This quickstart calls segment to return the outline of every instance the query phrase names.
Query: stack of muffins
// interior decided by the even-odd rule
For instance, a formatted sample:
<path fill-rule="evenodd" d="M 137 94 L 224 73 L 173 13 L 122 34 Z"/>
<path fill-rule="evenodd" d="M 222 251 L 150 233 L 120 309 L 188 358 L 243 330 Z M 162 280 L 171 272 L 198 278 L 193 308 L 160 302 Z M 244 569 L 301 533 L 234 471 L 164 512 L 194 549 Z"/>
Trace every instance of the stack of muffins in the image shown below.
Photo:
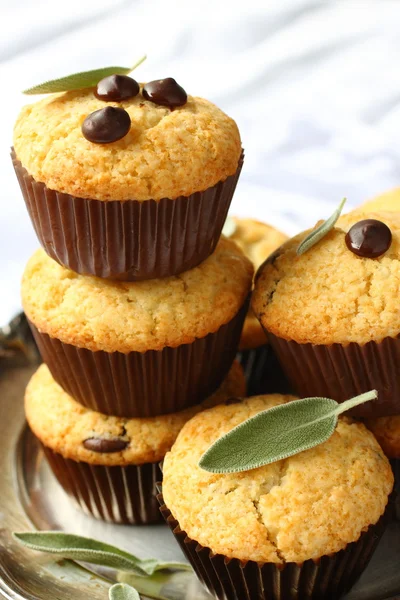
<path fill-rule="evenodd" d="M 29 261 L 22 283 L 23 304 L 44 361 L 27 387 L 25 407 L 29 425 L 43 446 L 47 459 L 61 485 L 89 513 L 113 522 L 148 523 L 159 520 L 154 484 L 160 477 L 159 462 L 164 459 L 161 511 L 201 581 L 220 600 L 336 600 L 354 584 L 366 567 L 385 528 L 393 477 L 390 465 L 376 439 L 364 424 L 343 416 L 329 441 L 290 457 L 243 473 L 211 473 L 198 466 L 202 454 L 221 436 L 262 411 L 307 396 L 328 396 L 340 402 L 376 387 L 380 398 L 353 410 L 354 416 L 369 420 L 399 413 L 400 323 L 397 298 L 400 287 L 400 219 L 393 214 L 348 214 L 317 244 L 300 257 L 295 252 L 305 233 L 289 240 L 262 223 L 237 220 L 228 240 L 220 235 L 243 161 L 240 137 L 235 123 L 208 101 L 190 97 L 172 78 L 141 85 L 126 76 L 111 76 L 92 88 L 54 95 L 22 110 L 15 129 L 13 163 L 36 231 L 43 247 Z M 244 377 L 235 357 L 242 334 L 241 361 L 261 364 L 252 390 L 270 391 L 276 356 L 297 397 L 272 394 L 245 399 Z M 251 303 L 253 313 L 247 313 L 254 269 L 270 254 L 258 271 Z"/>
<path fill-rule="evenodd" d="M 245 395 L 244 378 L 239 365 L 234 363 L 252 284 L 253 266 L 234 242 L 219 238 L 243 162 L 240 136 L 235 122 L 207 100 L 191 97 L 171 78 L 140 85 L 128 76 L 109 76 L 93 88 L 54 94 L 24 108 L 15 126 L 13 163 L 34 227 L 43 248 L 36 252 L 27 264 L 22 283 L 22 303 L 45 364 L 41 366 L 28 385 L 26 396 L 26 414 L 29 425 L 42 444 L 49 463 L 62 487 L 89 513 L 109 521 L 146 524 L 160 519 L 154 484 L 160 476 L 158 464 L 173 443 L 182 425 L 202 407 L 219 403 L 234 395 Z"/>

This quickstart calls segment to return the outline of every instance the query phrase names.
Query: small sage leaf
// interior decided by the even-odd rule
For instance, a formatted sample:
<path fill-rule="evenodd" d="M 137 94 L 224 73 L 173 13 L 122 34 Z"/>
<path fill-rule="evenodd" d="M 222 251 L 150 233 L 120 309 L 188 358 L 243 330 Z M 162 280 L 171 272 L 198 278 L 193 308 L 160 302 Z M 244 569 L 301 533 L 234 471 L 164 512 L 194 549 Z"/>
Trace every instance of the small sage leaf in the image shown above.
<path fill-rule="evenodd" d="M 76 535 L 51 531 L 49 532 L 36 532 L 14 533 L 14 537 L 27 547 L 33 550 L 57 554 L 61 557 L 90 563 L 132 573 L 141 577 L 152 576 L 155 572 L 164 570 L 185 571 L 192 570 L 187 563 L 160 561 L 156 559 L 141 559 L 136 556 L 111 545 L 89 538 Z"/>
<path fill-rule="evenodd" d="M 28 532 L 26 533 L 15 533 L 14 537 L 19 541 L 29 548 L 38 551 L 60 555 L 60 557 L 104 566 L 124 571 L 132 571 L 139 575 L 144 576 L 148 574 L 140 567 L 140 559 L 115 547 L 92 539 L 70 534 L 55 532 Z"/>
<path fill-rule="evenodd" d="M 289 402 L 261 412 L 242 423 L 216 441 L 205 453 L 200 460 L 199 466 L 207 471 L 215 473 L 229 473 L 246 471 L 284 459 L 321 444 L 330 438 L 336 427 L 339 414 L 360 404 L 377 398 L 377 390 L 372 390 L 340 404 L 333 400 L 328 398 L 313 397 Z"/>
<path fill-rule="evenodd" d="M 145 560 L 141 560 L 140 564 L 141 568 L 145 571 L 147 575 L 151 576 L 156 572 L 165 570 L 182 571 L 192 571 L 192 567 L 188 564 L 179 562 L 168 562 L 160 561 L 156 559 L 147 559 Z"/>
<path fill-rule="evenodd" d="M 116 74 L 121 75 L 127 75 L 139 66 L 147 58 L 144 54 L 132 67 L 125 67 L 115 66 L 102 68 L 88 71 L 80 72 L 56 79 L 47 81 L 41 84 L 34 86 L 22 92 L 27 95 L 45 94 L 75 90 L 96 86 L 99 81 L 105 77 Z"/>
<path fill-rule="evenodd" d="M 339 218 L 343 209 L 346 199 L 344 197 L 340 204 L 333 214 L 325 221 L 324 221 L 317 227 L 309 233 L 299 245 L 297 249 L 297 255 L 301 255 L 308 251 L 311 247 L 318 243 L 325 235 L 331 231 Z"/>
<path fill-rule="evenodd" d="M 222 234 L 227 237 L 228 237 L 232 236 L 235 232 L 237 227 L 234 219 L 233 218 L 228 216 L 226 219 L 222 230 Z"/>
<path fill-rule="evenodd" d="M 109 592 L 109 600 L 140 600 L 140 596 L 136 589 L 129 585 L 125 583 L 117 583 L 110 587 Z"/>

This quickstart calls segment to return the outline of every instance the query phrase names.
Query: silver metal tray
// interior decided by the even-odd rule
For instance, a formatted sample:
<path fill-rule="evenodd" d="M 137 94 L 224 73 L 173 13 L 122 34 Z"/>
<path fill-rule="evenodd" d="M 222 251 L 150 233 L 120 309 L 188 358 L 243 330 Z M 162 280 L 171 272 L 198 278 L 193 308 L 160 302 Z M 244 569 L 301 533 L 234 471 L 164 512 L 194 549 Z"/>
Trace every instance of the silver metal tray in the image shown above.
<path fill-rule="evenodd" d="M 161 525 L 142 527 L 112 525 L 103 523 L 81 513 L 72 503 L 54 479 L 34 438 L 26 427 L 23 411 L 23 396 L 25 386 L 36 366 L 37 357 L 34 347 L 26 343 L 28 338 L 24 322 L 20 319 L 0 339 L 0 591 L 0 597 L 16 600 L 106 600 L 110 581 L 128 581 L 146 594 L 142 598 L 163 597 L 168 600 L 207 600 L 211 598 L 203 589 L 191 573 L 178 573 L 170 575 L 159 575 L 145 591 L 138 580 L 129 575 L 76 564 L 70 561 L 59 561 L 47 555 L 32 552 L 20 546 L 12 537 L 12 531 L 23 531 L 34 528 L 43 530 L 58 529 L 91 537 L 122 547 L 142 557 L 156 557 L 168 560 L 184 560 L 180 550 L 167 527 Z M 394 522 L 388 528 L 368 569 L 353 590 L 346 596 L 346 600 L 371 600 L 400 599 L 400 522 Z M 6 338 L 9 348 L 4 352 Z"/>

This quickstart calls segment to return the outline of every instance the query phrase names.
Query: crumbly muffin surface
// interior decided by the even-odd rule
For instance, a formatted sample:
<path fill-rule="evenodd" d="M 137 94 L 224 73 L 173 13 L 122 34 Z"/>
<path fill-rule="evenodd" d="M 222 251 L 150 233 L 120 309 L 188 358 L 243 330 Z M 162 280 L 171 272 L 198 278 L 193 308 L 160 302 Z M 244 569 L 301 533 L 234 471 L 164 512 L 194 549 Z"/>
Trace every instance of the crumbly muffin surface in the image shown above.
<path fill-rule="evenodd" d="M 252 286 L 253 268 L 250 262 L 233 242 L 221 238 L 214 253 L 196 268 L 173 277 L 136 282 L 113 282 L 90 276 L 79 275 L 55 262 L 41 249 L 34 254 L 28 263 L 22 280 L 22 302 L 27 316 L 40 331 L 67 343 L 94 351 L 119 352 L 158 350 L 168 347 L 176 347 L 215 332 L 234 317 L 246 300 Z"/>
<path fill-rule="evenodd" d="M 276 563 L 299 562 L 340 551 L 349 543 L 356 541 L 369 525 L 376 523 L 384 512 L 393 484 L 393 475 L 388 461 L 372 434 L 361 424 L 342 419 L 331 438 L 323 444 L 282 461 L 247 472 L 234 474 L 211 474 L 198 467 L 199 459 L 214 441 L 240 423 L 261 411 L 291 400 L 290 396 L 270 395 L 245 399 L 242 404 L 216 407 L 196 416 L 184 426 L 172 449 L 166 456 L 163 469 L 163 492 L 165 503 L 188 536 L 214 552 L 233 558 Z"/>
<path fill-rule="evenodd" d="M 265 223 L 252 219 L 248 219 L 233 217 L 235 225 L 235 230 L 228 238 L 236 242 L 244 253 L 252 262 L 256 270 L 271 253 L 289 238 L 284 234 L 275 228 Z M 267 343 L 267 339 L 265 334 L 256 317 L 250 308 L 249 312 L 245 320 L 240 343 L 240 350 L 256 348 Z"/>
<path fill-rule="evenodd" d="M 400 188 L 395 188 L 385 192 L 367 201 L 360 206 L 356 211 L 389 211 L 400 212 Z"/>
<path fill-rule="evenodd" d="M 363 344 L 372 340 L 378 342 L 387 337 L 395 337 L 400 334 L 400 312 L 397 307 L 400 290 L 400 214 L 392 212 L 366 213 L 355 211 L 341 217 L 332 231 L 302 256 L 295 255 L 297 248 L 308 232 L 301 233 L 284 244 L 273 259 L 261 266 L 256 278 L 255 290 L 252 297 L 252 307 L 259 320 L 267 330 L 279 337 L 300 343 L 329 344 L 335 343 L 346 344 L 353 342 Z M 391 228 L 393 238 L 391 246 L 387 252 L 379 258 L 371 259 L 357 256 L 347 248 L 344 237 L 352 225 L 361 220 L 369 218 L 381 220 Z"/>
<path fill-rule="evenodd" d="M 30 380 L 25 395 L 25 408 L 27 420 L 33 432 L 44 445 L 68 459 L 107 466 L 135 464 L 136 465 L 160 461 L 171 447 L 184 423 L 198 412 L 223 402 L 234 396 L 241 397 L 245 394 L 245 379 L 240 365 L 235 360 L 230 371 L 218 390 L 203 403 L 180 412 L 156 417 L 130 419 L 106 415 L 87 409 L 69 396 L 53 379 L 46 365 L 42 364 Z M 93 451 L 85 448 L 82 442 L 92 438 L 107 440 L 120 440 L 128 443 L 123 451 L 107 453 Z"/>
<path fill-rule="evenodd" d="M 374 418 L 375 419 L 368 419 L 365 424 L 372 432 L 378 441 L 384 452 L 389 458 L 400 459 L 400 415 L 394 415 L 394 416 Z"/>
<path fill-rule="evenodd" d="M 140 92 L 136 97 L 123 102 L 105 102 L 95 97 L 93 88 L 51 95 L 22 109 L 14 128 L 14 146 L 18 159 L 36 181 L 44 183 L 50 189 L 80 197 L 102 200 L 111 200 L 176 198 L 205 190 L 235 173 L 241 152 L 241 141 L 236 123 L 212 103 L 203 99 L 189 96 L 186 105 L 172 110 L 145 100 Z M 81 127 L 84 120 L 89 114 L 107 106 L 121 107 L 129 113 L 132 124 L 129 132 L 123 139 L 109 144 L 96 144 L 88 141 L 82 134 Z"/>

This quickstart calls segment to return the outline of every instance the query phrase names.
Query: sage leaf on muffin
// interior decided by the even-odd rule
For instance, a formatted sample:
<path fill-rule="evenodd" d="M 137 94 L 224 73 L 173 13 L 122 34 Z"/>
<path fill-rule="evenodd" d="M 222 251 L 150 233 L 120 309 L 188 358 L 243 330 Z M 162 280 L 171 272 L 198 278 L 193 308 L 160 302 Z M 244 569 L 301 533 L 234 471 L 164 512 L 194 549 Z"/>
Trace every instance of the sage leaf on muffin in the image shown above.
<path fill-rule="evenodd" d="M 127 75 L 137 68 L 148 57 L 144 54 L 134 65 L 129 67 L 113 66 L 75 73 L 67 76 L 51 80 L 45 82 L 29 88 L 22 92 L 27 95 L 45 94 L 77 90 L 94 86 L 102 79 L 111 75 Z"/>
<path fill-rule="evenodd" d="M 110 587 L 109 592 L 109 600 L 140 600 L 140 596 L 136 589 L 129 585 L 125 583 L 118 583 Z"/>
<path fill-rule="evenodd" d="M 204 470 L 214 473 L 234 473 L 246 471 L 279 461 L 319 445 L 328 440 L 334 432 L 338 421 L 338 415 L 360 404 L 376 399 L 378 394 L 376 390 L 371 390 L 339 404 L 334 400 L 329 398 L 313 397 L 296 400 L 261 412 L 245 421 L 217 440 L 203 455 L 200 460 L 199 465 Z"/>
<path fill-rule="evenodd" d="M 130 572 L 143 577 L 152 576 L 156 571 L 169 570 L 191 571 L 191 567 L 185 563 L 171 561 L 167 562 L 152 558 L 148 559 L 141 559 L 132 554 L 111 545 L 86 537 L 54 531 L 42 532 L 32 532 L 14 533 L 14 538 L 30 549 L 37 551 L 59 555 L 62 558 L 85 562 L 124 571 Z"/>
<path fill-rule="evenodd" d="M 298 256 L 303 254 L 316 244 L 332 230 L 340 216 L 347 198 L 343 198 L 341 202 L 337 208 L 334 212 L 328 219 L 324 221 L 317 227 L 310 232 L 299 245 L 296 252 Z"/>

